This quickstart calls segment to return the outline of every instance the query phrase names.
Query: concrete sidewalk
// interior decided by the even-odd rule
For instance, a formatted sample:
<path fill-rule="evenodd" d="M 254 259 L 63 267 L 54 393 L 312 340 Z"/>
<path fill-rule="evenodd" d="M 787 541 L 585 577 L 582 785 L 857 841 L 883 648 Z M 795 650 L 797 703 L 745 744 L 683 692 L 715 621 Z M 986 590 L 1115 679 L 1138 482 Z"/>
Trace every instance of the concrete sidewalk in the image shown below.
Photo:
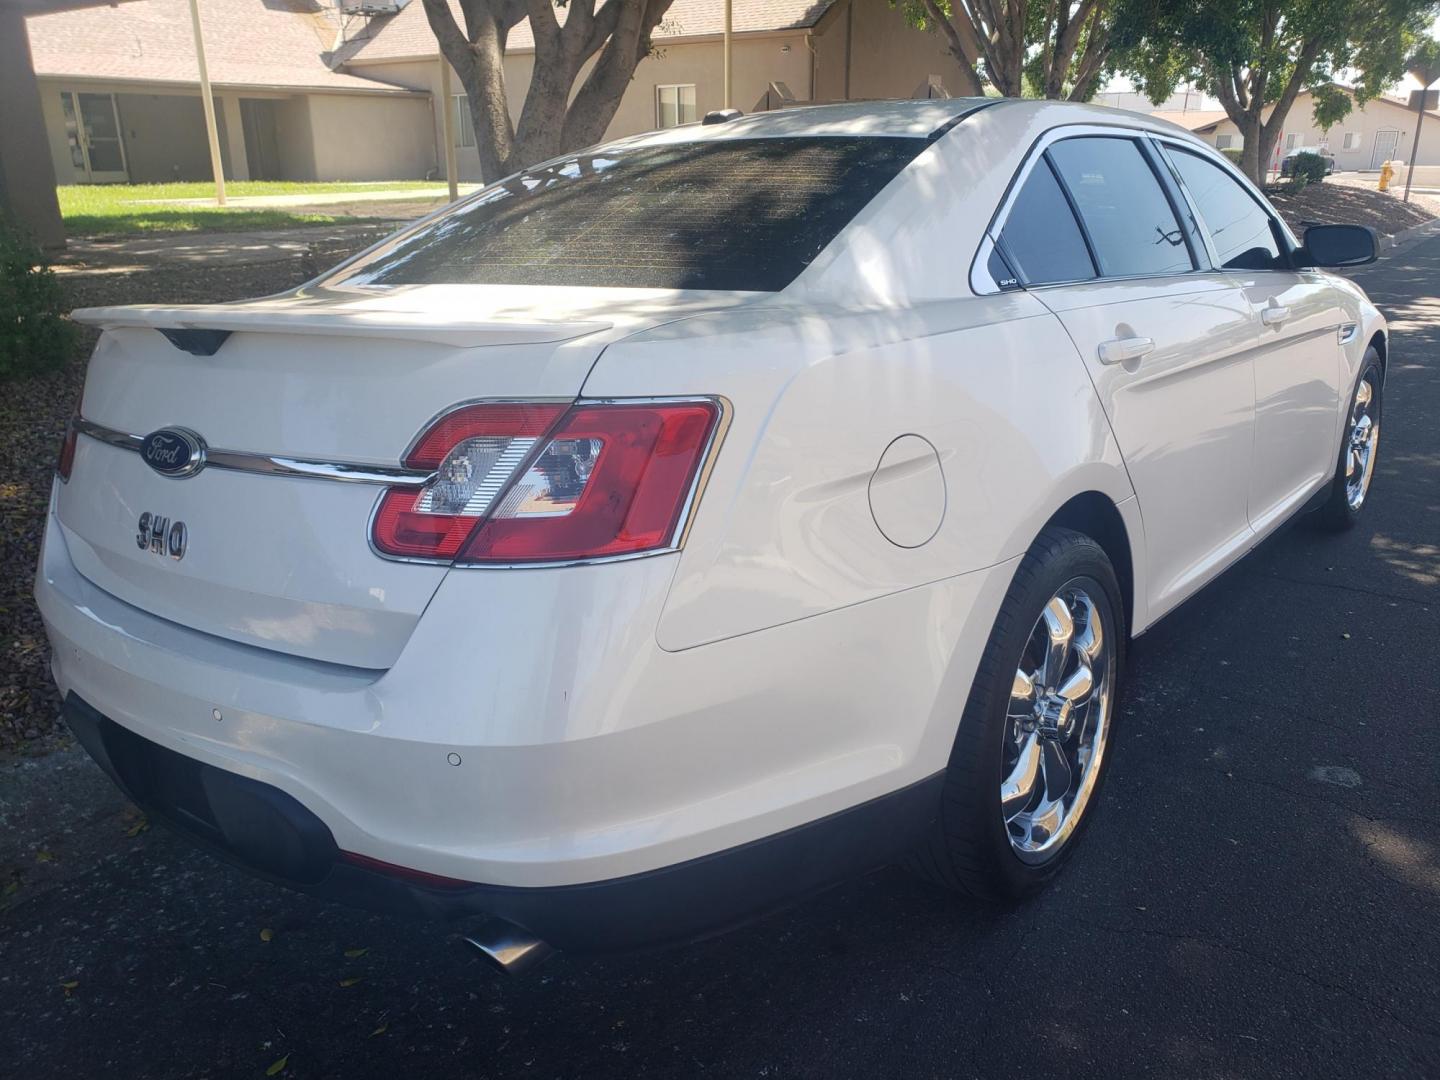
<path fill-rule="evenodd" d="M 153 233 L 133 237 L 71 240 L 66 252 L 57 259 L 53 267 L 57 274 L 128 273 L 148 269 L 189 265 L 208 268 L 281 262 L 308 255 L 323 256 L 324 252 L 357 250 L 377 241 L 405 223 L 403 219 L 377 218 L 360 222 L 246 232 L 187 232 Z"/>
<path fill-rule="evenodd" d="M 227 208 L 240 209 L 325 207 L 349 203 L 439 201 L 448 201 L 448 187 L 441 183 L 427 188 L 391 189 L 368 191 L 346 191 L 306 194 L 302 193 L 258 196 L 228 196 L 226 204 Z M 187 207 L 215 207 L 214 198 L 186 198 L 182 199 L 162 199 L 132 200 L 133 205 Z M 479 189 L 478 183 L 458 184 L 459 198 Z"/>

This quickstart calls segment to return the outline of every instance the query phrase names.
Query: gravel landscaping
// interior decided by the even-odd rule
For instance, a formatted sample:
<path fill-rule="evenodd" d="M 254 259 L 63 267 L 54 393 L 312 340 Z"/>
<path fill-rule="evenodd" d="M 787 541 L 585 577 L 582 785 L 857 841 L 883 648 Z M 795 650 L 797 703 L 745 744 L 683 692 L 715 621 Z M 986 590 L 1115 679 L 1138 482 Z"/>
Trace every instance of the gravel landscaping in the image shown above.
<path fill-rule="evenodd" d="M 1377 191 L 1374 178 L 1331 177 L 1320 183 L 1309 185 L 1297 194 L 1286 193 L 1282 188 L 1267 192 L 1268 196 L 1297 235 L 1303 233 L 1303 222 L 1360 224 L 1370 226 L 1383 236 L 1391 235 L 1424 223 L 1440 215 L 1440 199 L 1413 193 L 1409 203 L 1402 202 L 1399 195 Z"/>
<path fill-rule="evenodd" d="M 48 645 L 31 594 L 42 522 L 48 502 L 55 458 L 67 419 L 75 408 L 95 334 L 87 332 L 67 370 L 39 378 L 0 383 L 0 743 L 0 754 L 43 751 L 65 742 L 59 715 L 59 700 L 48 671 Z M 283 262 L 215 267 L 165 267 L 129 273 L 84 272 L 61 275 L 70 307 L 135 303 L 181 303 L 230 301 L 272 293 L 298 285 L 352 252 L 344 248 L 328 248 Z"/>

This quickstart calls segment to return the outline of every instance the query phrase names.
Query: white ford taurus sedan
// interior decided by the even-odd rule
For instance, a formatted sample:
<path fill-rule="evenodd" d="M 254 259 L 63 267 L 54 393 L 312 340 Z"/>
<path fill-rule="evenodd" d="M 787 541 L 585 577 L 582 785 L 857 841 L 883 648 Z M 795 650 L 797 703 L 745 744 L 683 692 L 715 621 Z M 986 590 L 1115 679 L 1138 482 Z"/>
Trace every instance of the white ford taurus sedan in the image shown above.
<path fill-rule="evenodd" d="M 1018 898 L 1044 885 L 1074 848 L 1109 766 L 1126 644 L 1301 510 L 1343 528 L 1362 510 L 1375 468 L 1387 347 L 1385 322 L 1354 283 L 1319 269 L 1373 260 L 1373 233 L 1322 225 L 1298 239 L 1225 159 L 1178 128 L 1142 115 L 1047 102 L 955 100 L 815 107 L 706 123 L 624 140 L 520 172 L 407 229 L 296 291 L 236 305 L 86 309 L 75 318 L 103 329 L 59 465 L 36 588 L 69 721 L 88 750 L 137 803 L 213 850 L 273 880 L 342 900 L 438 917 L 477 916 L 473 943 L 512 969 L 557 948 L 604 950 L 690 940 L 895 858 L 971 895 Z"/>

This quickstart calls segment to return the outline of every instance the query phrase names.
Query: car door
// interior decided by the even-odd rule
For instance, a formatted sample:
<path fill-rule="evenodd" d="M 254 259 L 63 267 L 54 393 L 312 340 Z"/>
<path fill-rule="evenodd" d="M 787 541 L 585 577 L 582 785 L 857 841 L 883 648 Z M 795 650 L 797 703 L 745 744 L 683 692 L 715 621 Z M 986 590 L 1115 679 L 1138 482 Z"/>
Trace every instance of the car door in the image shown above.
<path fill-rule="evenodd" d="M 1280 223 L 1230 169 L 1195 150 L 1168 143 L 1164 147 L 1208 237 L 1215 261 L 1243 292 L 1254 317 L 1255 442 L 1253 463 L 1248 474 L 1248 516 L 1253 529 L 1262 534 L 1285 518 L 1334 472 L 1338 409 L 1343 360 L 1338 333 L 1345 318 L 1341 295 L 1323 272 L 1292 270 L 1289 241 Z"/>
<path fill-rule="evenodd" d="M 1066 134 L 1087 129 L 1060 129 L 1031 159 L 994 239 L 999 256 L 1018 284 L 1031 289 L 1061 321 L 1084 359 L 1126 462 L 1144 520 L 1150 610 L 1156 615 L 1173 606 L 1248 547 L 1253 534 L 1246 516 L 1246 476 L 1251 460 L 1254 394 L 1249 349 L 1253 336 L 1249 306 L 1239 288 L 1224 275 L 1211 272 L 1192 220 L 1182 228 L 1168 172 L 1162 174 L 1155 151 L 1142 138 L 1099 128 L 1094 134 Z"/>

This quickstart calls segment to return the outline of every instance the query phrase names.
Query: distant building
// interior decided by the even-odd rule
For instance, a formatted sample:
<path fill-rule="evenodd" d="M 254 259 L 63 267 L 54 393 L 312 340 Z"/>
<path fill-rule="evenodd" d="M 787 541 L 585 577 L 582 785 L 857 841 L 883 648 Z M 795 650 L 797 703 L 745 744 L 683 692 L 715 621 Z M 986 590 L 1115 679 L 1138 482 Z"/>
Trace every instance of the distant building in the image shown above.
<path fill-rule="evenodd" d="M 1096 94 L 1092 100 L 1092 104 L 1144 113 L 1158 112 L 1169 113 L 1183 113 L 1217 111 L 1221 109 L 1218 100 L 1195 88 L 1182 88 L 1158 105 L 1152 103 L 1146 95 L 1133 90 L 1107 90 Z"/>
<path fill-rule="evenodd" d="M 1421 130 L 1420 146 L 1414 162 L 1410 161 L 1417 113 L 1403 101 L 1388 97 L 1379 97 L 1353 109 L 1347 117 L 1325 132 L 1313 120 L 1313 97 L 1309 90 L 1300 92 L 1290 110 L 1275 150 L 1276 159 L 1292 149 L 1303 147 L 1321 147 L 1335 157 L 1337 170 L 1377 171 L 1386 160 L 1400 160 L 1420 166 L 1440 166 L 1440 113 L 1429 111 Z M 1237 127 L 1224 112 L 1180 114 L 1157 110 L 1156 114 L 1180 124 L 1218 148 L 1240 148 L 1243 142 Z M 1268 119 L 1271 109 L 1262 114 Z"/>

